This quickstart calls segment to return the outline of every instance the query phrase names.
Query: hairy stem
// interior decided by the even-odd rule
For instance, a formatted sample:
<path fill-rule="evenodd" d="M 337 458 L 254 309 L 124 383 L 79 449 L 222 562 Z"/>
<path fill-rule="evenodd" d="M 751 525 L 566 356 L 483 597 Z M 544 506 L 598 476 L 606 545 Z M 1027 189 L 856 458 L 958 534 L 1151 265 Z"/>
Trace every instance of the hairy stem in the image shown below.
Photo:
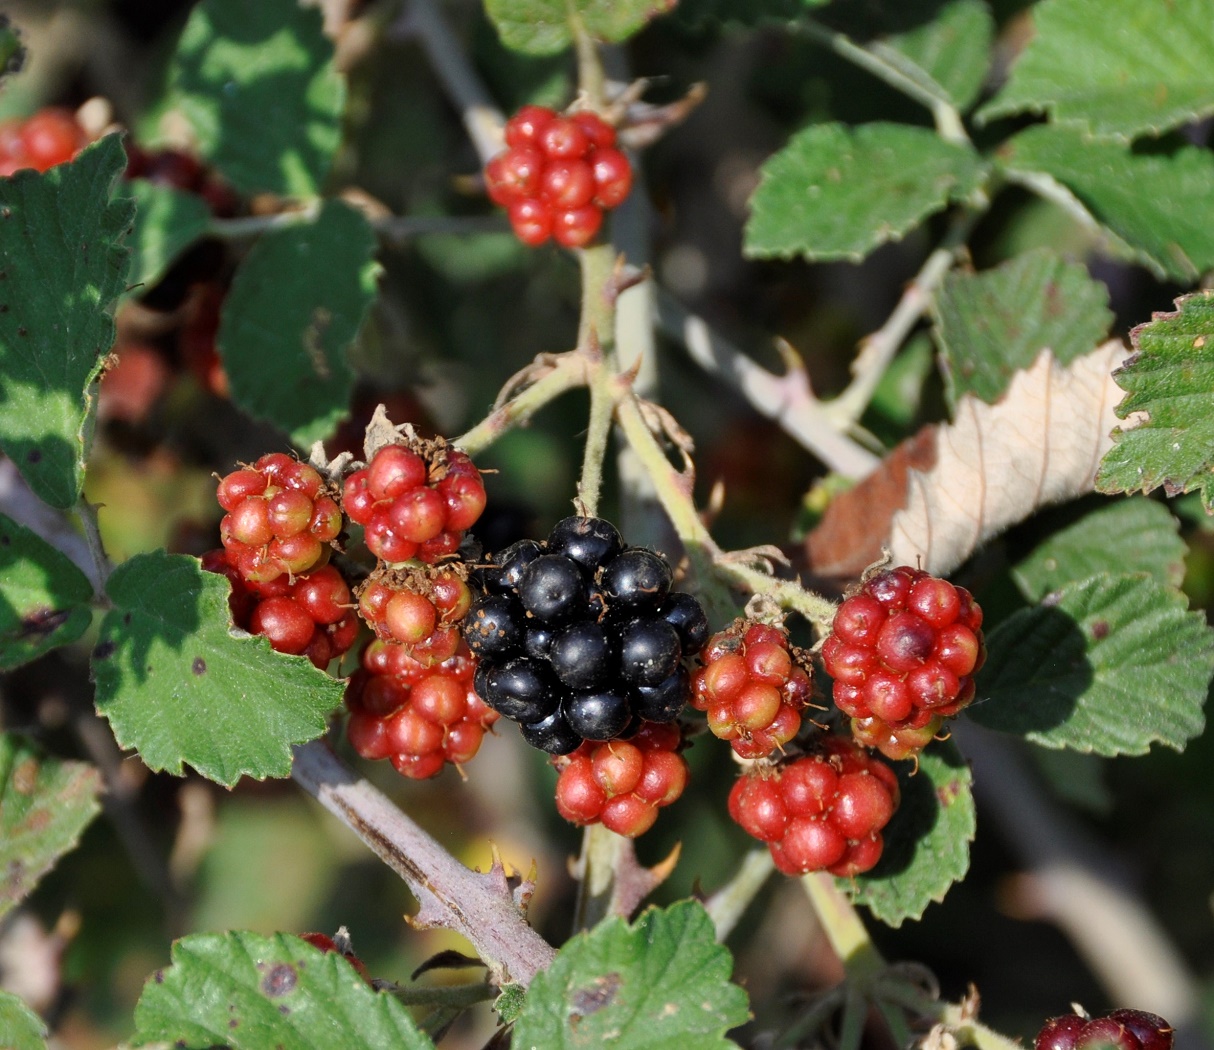
<path fill-rule="evenodd" d="M 614 408 L 613 387 L 611 373 L 602 357 L 592 369 L 589 382 L 590 408 L 582 468 L 577 488 L 581 511 L 587 516 L 597 516 L 603 475 L 603 466 L 610 438 Z"/>
<path fill-rule="evenodd" d="M 802 876 L 801 883 L 813 907 L 820 924 L 837 956 L 844 965 L 850 980 L 867 978 L 884 968 L 885 962 L 871 940 L 863 923 L 854 907 L 837 887 L 834 877 L 825 872 L 816 872 Z"/>
<path fill-rule="evenodd" d="M 705 907 L 714 924 L 717 939 L 722 942 L 727 938 L 755 897 L 766 883 L 775 868 L 769 850 L 760 847 L 747 853 L 733 878 L 724 886 L 705 901 Z"/>
<path fill-rule="evenodd" d="M 354 774 L 319 740 L 296 747 L 292 778 L 364 841 L 375 854 L 402 877 L 421 904 L 421 915 L 430 923 L 440 922 L 465 937 L 501 977 L 527 986 L 537 972 L 551 963 L 556 951 L 530 927 L 505 890 L 492 887 L 489 878 L 465 867 L 371 784 Z"/>

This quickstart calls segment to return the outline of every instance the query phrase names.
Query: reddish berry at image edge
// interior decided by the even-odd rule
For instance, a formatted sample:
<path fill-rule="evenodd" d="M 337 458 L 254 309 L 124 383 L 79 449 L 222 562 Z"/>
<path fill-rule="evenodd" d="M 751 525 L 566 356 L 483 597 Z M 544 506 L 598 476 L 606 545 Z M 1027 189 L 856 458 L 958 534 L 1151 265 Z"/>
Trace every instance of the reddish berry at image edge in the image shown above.
<path fill-rule="evenodd" d="M 615 147 L 616 131 L 594 112 L 581 111 L 565 116 L 545 107 L 524 106 L 505 126 L 506 149 L 492 158 L 485 167 L 486 189 L 491 200 L 506 208 L 517 238 L 533 247 L 551 239 L 566 247 L 581 247 L 592 241 L 600 229 L 604 211 L 617 207 L 628 196 L 632 185 L 632 167 L 627 157 Z"/>
<path fill-rule="evenodd" d="M 1172 1050 L 1174 1031 L 1170 1023 L 1156 1014 L 1136 1009 L 1117 1009 L 1106 1015 L 1094 1018 L 1073 1013 L 1055 1017 L 1048 1020 L 1037 1035 L 1034 1050 L 1103 1050 L 1108 1047 L 1117 1050 Z"/>
<path fill-rule="evenodd" d="M 974 675 L 985 660 L 981 610 L 967 590 L 918 570 L 903 566 L 874 573 L 840 605 L 821 651 L 824 667 L 834 680 L 833 695 L 836 706 L 851 719 L 853 736 L 867 746 L 876 748 L 891 759 L 915 756 L 938 732 L 943 720 L 959 712 L 974 699 Z"/>

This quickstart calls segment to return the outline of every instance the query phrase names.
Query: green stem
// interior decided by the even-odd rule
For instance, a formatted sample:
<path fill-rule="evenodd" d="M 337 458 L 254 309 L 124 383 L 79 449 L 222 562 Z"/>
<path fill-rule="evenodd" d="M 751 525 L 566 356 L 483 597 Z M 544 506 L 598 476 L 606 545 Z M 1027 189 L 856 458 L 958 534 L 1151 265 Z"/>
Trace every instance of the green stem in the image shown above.
<path fill-rule="evenodd" d="M 931 111 L 940 136 L 949 141 L 966 144 L 970 141 L 956 107 L 937 85 L 923 77 L 918 68 L 906 62 L 898 52 L 882 45 L 863 46 L 856 43 L 847 36 L 811 20 L 807 20 L 797 24 L 796 28 L 806 36 L 828 48 Z"/>
<path fill-rule="evenodd" d="M 823 930 L 847 972 L 849 980 L 862 980 L 878 973 L 886 964 L 870 938 L 864 925 L 854 907 L 837 887 L 833 876 L 824 871 L 802 876 L 801 883 L 812 905 Z"/>
<path fill-rule="evenodd" d="M 578 347 L 584 349 L 596 342 L 606 360 L 614 362 L 615 332 L 615 313 L 614 304 L 607 291 L 615 267 L 616 253 L 611 243 L 601 243 L 579 250 L 577 254 L 581 276 L 581 312 L 578 335 Z"/>
<path fill-rule="evenodd" d="M 628 841 L 598 823 L 585 826 L 581 854 L 579 859 L 580 873 L 573 928 L 574 932 L 591 928 L 611 914 L 617 868 L 622 850 Z"/>
<path fill-rule="evenodd" d="M 77 503 L 76 510 L 95 571 L 95 578 L 103 589 L 112 569 L 112 565 L 105 551 L 98 520 L 97 507 L 82 496 Z"/>
<path fill-rule="evenodd" d="M 579 14 L 572 3 L 567 3 L 567 18 L 571 29 L 578 61 L 578 76 L 579 88 L 590 108 L 597 110 L 603 106 L 605 99 L 605 76 L 596 43 L 586 30 Z"/>
<path fill-rule="evenodd" d="M 585 357 L 575 351 L 561 356 L 550 371 L 493 411 L 474 427 L 453 440 L 453 444 L 473 456 L 485 450 L 510 429 L 525 424 L 540 409 L 568 390 L 588 384 Z"/>
<path fill-rule="evenodd" d="M 601 359 L 592 367 L 589 380 L 590 408 L 582 469 L 578 484 L 578 496 L 581 512 L 590 517 L 597 516 L 603 473 L 603 466 L 609 442 L 614 410 L 614 400 L 612 375 L 605 361 Z"/>
<path fill-rule="evenodd" d="M 449 986 L 425 987 L 414 985 L 390 987 L 390 994 L 405 1006 L 424 1006 L 462 1010 L 478 1003 L 492 999 L 499 993 L 484 982 Z"/>
<path fill-rule="evenodd" d="M 821 596 L 806 590 L 793 582 L 778 579 L 762 571 L 729 561 L 718 561 L 715 566 L 715 572 L 740 583 L 753 593 L 766 595 L 783 608 L 797 612 L 804 617 L 822 633 L 828 632 L 837 608 L 834 603 Z"/>
<path fill-rule="evenodd" d="M 705 902 L 705 907 L 714 924 L 717 940 L 722 942 L 727 938 L 757 894 L 766 883 L 775 867 L 768 849 L 760 848 L 747 853 L 733 878 Z"/>

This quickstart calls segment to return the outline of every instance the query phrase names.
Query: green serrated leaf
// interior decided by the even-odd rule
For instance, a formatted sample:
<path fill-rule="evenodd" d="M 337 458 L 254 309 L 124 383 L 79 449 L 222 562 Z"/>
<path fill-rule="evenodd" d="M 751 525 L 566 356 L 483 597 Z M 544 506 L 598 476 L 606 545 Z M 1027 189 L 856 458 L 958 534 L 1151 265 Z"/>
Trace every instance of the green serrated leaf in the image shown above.
<path fill-rule="evenodd" d="M 726 948 L 716 943 L 712 921 L 700 903 L 686 899 L 665 909 L 649 908 L 632 926 L 615 916 L 566 942 L 549 968 L 535 976 L 514 1032 L 513 1045 L 548 1050 L 617 1047 L 633 1050 L 717 1050 L 734 1045 L 724 1038 L 725 1031 L 748 1020 L 745 991 L 729 981 L 733 962 Z"/>
<path fill-rule="evenodd" d="M 1179 535 L 1177 521 L 1163 503 L 1143 498 L 1132 498 L 1112 502 L 1087 514 L 1078 521 L 1050 536 L 1013 569 L 1013 578 L 1028 601 L 1039 602 L 1050 592 L 1108 570 L 1113 565 L 1119 573 L 1147 573 L 1164 586 L 1179 587 L 1184 577 L 1184 563 L 1187 547 Z"/>
<path fill-rule="evenodd" d="M 110 135 L 82 151 L 76 159 L 41 174 L 28 168 L 0 181 L 0 445 L 38 496 L 56 508 L 68 508 L 76 502 L 82 487 L 90 414 L 87 393 L 115 339 L 113 308 L 126 283 L 128 251 L 120 244 L 133 219 L 133 202 L 110 197 L 127 159 L 118 135 Z"/>
<path fill-rule="evenodd" d="M 536 55 L 551 54 L 569 48 L 573 41 L 573 18 L 578 19 L 587 34 L 602 42 L 620 42 L 632 36 L 653 18 L 674 8 L 675 0 L 537 0 L 486 0 L 486 11 L 496 28 L 504 45 L 514 50 Z"/>
<path fill-rule="evenodd" d="M 1214 265 L 1214 156 L 1207 150 L 1184 145 L 1169 153 L 1134 152 L 1117 142 L 1091 140 L 1075 129 L 1036 125 L 1017 135 L 1000 149 L 998 159 L 1008 172 L 1028 175 L 1043 174 L 1067 187 L 1093 218 L 1132 249 L 1140 260 L 1158 275 L 1189 281 Z"/>
<path fill-rule="evenodd" d="M 160 552 L 136 556 L 113 571 L 106 589 L 115 607 L 105 616 L 92 660 L 97 708 L 109 721 L 121 746 L 137 749 L 148 767 L 181 775 L 184 762 L 206 777 L 230 787 L 243 775 L 259 778 L 289 776 L 292 745 L 320 737 L 326 729 L 326 717 L 341 701 L 344 685 L 316 669 L 306 658 L 273 653 L 266 638 L 233 631 L 227 602 L 230 583 L 222 576 L 203 571 L 197 559 Z"/>
<path fill-rule="evenodd" d="M 1105 755 L 1144 754 L 1155 741 L 1179 750 L 1204 728 L 1203 706 L 1214 669 L 1214 635 L 1202 614 L 1188 611 L 1185 596 L 1145 575 L 1114 575 L 1105 573 L 1070 584 L 1053 593 L 1041 606 L 1015 613 L 988 635 L 989 657 L 976 682 L 978 699 L 968 710 L 971 719 L 991 728 L 1016 733 L 1044 746 Z"/>
<path fill-rule="evenodd" d="M 519 1016 L 526 1001 L 526 990 L 518 984 L 507 984 L 494 1002 L 494 1009 L 497 1013 L 502 1024 L 513 1024 Z"/>
<path fill-rule="evenodd" d="M 866 905 L 875 917 L 895 928 L 908 919 L 919 919 L 930 903 L 942 901 L 949 887 L 964 877 L 969 865 L 969 844 L 975 835 L 976 819 L 971 787 L 972 777 L 968 766 L 953 744 L 934 744 L 920 755 L 917 771 L 912 763 L 897 764 L 902 797 L 899 808 L 884 833 L 885 845 L 881 860 L 872 871 L 854 880 L 854 901 Z M 853 886 L 853 880 L 839 880 L 842 888 Z"/>
<path fill-rule="evenodd" d="M 47 1027 L 40 1017 L 26 1005 L 22 999 L 11 993 L 0 990 L 0 1050 L 46 1050 Z"/>
<path fill-rule="evenodd" d="M 91 622 L 90 604 L 93 594 L 91 583 L 70 560 L 31 531 L 0 514 L 0 670 L 7 670 L 30 661 L 59 646 L 68 644 L 81 636 Z"/>
<path fill-rule="evenodd" d="M 273 1050 L 277 1047 L 306 1047 L 310 1050 L 433 1050 L 434 1044 L 416 1028 L 406 1008 L 389 993 L 374 991 L 338 952 L 325 953 L 297 937 L 284 934 L 266 936 L 250 932 L 192 934 L 173 943 L 170 967 L 156 974 L 145 985 L 135 1012 L 136 1043 L 163 1041 L 183 1050 L 221 1045 L 236 1050 Z"/>
<path fill-rule="evenodd" d="M 1131 342 L 1136 354 L 1114 373 L 1117 383 L 1128 393 L 1115 410 L 1122 420 L 1141 412 L 1128 428 L 1113 429 L 1114 446 L 1104 456 L 1095 483 L 1100 492 L 1148 492 L 1162 485 L 1170 495 L 1198 490 L 1207 513 L 1214 513 L 1214 365 L 1214 291 L 1207 290 L 1175 300 L 1176 312 L 1156 314 L 1151 321 L 1132 329 Z"/>
<path fill-rule="evenodd" d="M 209 207 L 198 195 L 184 192 L 140 178 L 126 181 L 126 188 L 134 197 L 136 204 L 135 224 L 128 240 L 133 252 L 129 283 L 141 294 L 160 281 L 177 257 L 208 230 L 211 218 Z"/>
<path fill-rule="evenodd" d="M 899 124 L 875 123 L 852 128 L 836 123 L 814 125 L 795 135 L 788 145 L 764 164 L 759 185 L 751 199 L 751 215 L 745 233 L 745 252 L 752 257 L 791 257 L 799 254 L 810 259 L 860 259 L 879 244 L 899 239 L 928 215 L 972 191 L 982 173 L 981 163 L 972 149 L 942 140 L 933 131 Z"/>
<path fill-rule="evenodd" d="M 266 191 L 297 197 L 317 196 L 339 145 L 346 84 L 333 65 L 333 43 L 323 34 L 321 10 L 290 0 L 204 0 L 193 8 L 179 41 L 168 79 L 168 105 L 182 112 L 194 131 L 199 152 L 217 167 L 237 190 L 247 193 Z"/>
<path fill-rule="evenodd" d="M 53 867 L 58 858 L 73 848 L 82 832 L 99 811 L 100 776 L 95 768 L 83 762 L 61 761 L 44 756 L 33 743 L 13 733 L 0 734 L 0 916 L 30 893 L 42 876 Z"/>
<path fill-rule="evenodd" d="M 1145 0 L 1111 5 L 1104 0 L 1044 0 L 1033 8 L 1034 36 L 1014 66 L 1007 85 L 978 115 L 985 120 L 1026 110 L 1047 111 L 1056 122 L 1075 122 L 1091 133 L 1129 138 L 1143 132 L 1159 132 L 1214 113 L 1214 78 L 1210 76 L 1209 57 L 1214 51 L 1214 4 L 1209 0 Z"/>
<path fill-rule="evenodd" d="M 347 412 L 355 377 L 345 357 L 375 297 L 378 267 L 373 258 L 376 242 L 370 226 L 359 212 L 339 201 L 326 201 L 315 218 L 268 232 L 259 239 L 237 271 L 224 304 L 217 342 L 229 379 L 233 400 L 250 414 L 277 424 L 303 449 L 329 435 Z"/>
<path fill-rule="evenodd" d="M 936 338 L 945 362 L 946 395 L 952 407 L 968 392 L 991 404 L 1002 396 L 1017 371 L 1028 369 L 1043 349 L 1049 349 L 1063 365 L 1088 352 L 1102 342 L 1113 320 L 1105 285 L 1090 278 L 1084 265 L 1067 263 L 1047 248 L 1022 254 L 989 271 L 976 274 L 956 271 L 947 276 L 933 303 Z"/>
<path fill-rule="evenodd" d="M 935 17 L 910 30 L 887 37 L 884 41 L 869 46 L 880 56 L 892 59 L 897 68 L 962 111 L 974 101 L 983 85 L 990 62 L 990 51 L 995 29 L 994 20 L 985 0 L 952 0 L 941 6 Z"/>

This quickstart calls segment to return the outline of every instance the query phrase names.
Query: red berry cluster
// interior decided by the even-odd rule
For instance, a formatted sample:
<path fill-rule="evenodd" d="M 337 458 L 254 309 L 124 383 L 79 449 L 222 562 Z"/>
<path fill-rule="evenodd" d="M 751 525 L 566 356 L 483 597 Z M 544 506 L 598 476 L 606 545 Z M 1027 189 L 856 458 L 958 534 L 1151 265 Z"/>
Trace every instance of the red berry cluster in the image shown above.
<path fill-rule="evenodd" d="M 731 818 L 752 836 L 767 843 L 777 869 L 793 876 L 823 869 L 837 876 L 850 877 L 870 870 L 879 861 L 883 848 L 882 831 L 899 805 L 900 793 L 897 779 L 891 768 L 850 740 L 839 737 L 827 737 L 822 754 L 807 755 L 777 766 L 757 765 L 739 779 L 730 792 L 728 807 Z"/>
<path fill-rule="evenodd" d="M 417 442 L 412 447 L 402 444 L 381 446 L 366 466 L 345 478 L 341 502 L 347 516 L 364 527 L 366 547 L 381 561 L 396 564 L 415 558 L 430 564 L 455 554 L 465 531 L 478 519 L 487 501 L 480 473 L 467 455 L 441 442 Z"/>
<path fill-rule="evenodd" d="M 859 592 L 841 603 L 821 652 L 826 670 L 834 679 L 833 697 L 838 708 L 851 718 L 855 738 L 897 760 L 918 752 L 936 733 L 944 718 L 954 715 L 970 703 L 974 695 L 974 675 L 986 657 L 981 630 L 982 612 L 967 590 L 915 569 L 903 566 L 876 573 L 864 582 Z"/>
<path fill-rule="evenodd" d="M 466 615 L 472 603 L 471 592 L 461 573 L 452 568 L 427 569 L 405 573 L 382 569 L 374 571 L 359 591 L 359 613 L 379 638 L 400 644 L 415 659 L 425 662 L 441 662 L 454 654 L 461 638 L 459 625 Z"/>
<path fill-rule="evenodd" d="M 701 665 L 692 678 L 692 706 L 707 713 L 708 727 L 716 737 L 728 741 L 740 758 L 761 759 L 793 738 L 800 728 L 802 713 L 810 701 L 813 687 L 808 673 L 793 661 L 786 632 L 780 627 L 740 619 L 712 637 L 700 653 Z"/>
<path fill-rule="evenodd" d="M 209 551 L 201 560 L 205 570 L 225 575 L 231 583 L 229 605 L 235 625 L 252 633 L 267 636 L 274 651 L 296 655 L 306 655 L 317 668 L 326 669 L 331 661 L 347 652 L 357 637 L 359 624 L 349 586 L 335 567 L 326 565 L 298 576 L 279 575 L 268 581 L 252 581 L 244 578 L 227 550 Z"/>
<path fill-rule="evenodd" d="M 1155 1014 L 1135 1009 L 1118 1009 L 1105 1016 L 1093 1018 L 1072 1013 L 1049 1019 L 1036 1037 L 1035 1050 L 1103 1050 L 1110 1047 L 1119 1050 L 1171 1050 L 1173 1042 L 1173 1028 L 1167 1021 Z"/>
<path fill-rule="evenodd" d="M 631 166 L 626 156 L 615 147 L 616 131 L 593 112 L 581 111 L 565 116 L 545 107 L 526 105 L 505 124 L 506 149 L 486 164 L 485 175 L 489 198 L 507 208 L 511 224 L 519 240 L 534 247 L 552 238 L 565 247 L 581 247 L 593 239 L 601 225 L 603 212 L 617 207 L 628 195 L 632 182 Z"/>
<path fill-rule="evenodd" d="M 631 738 L 600 742 L 587 741 L 570 754 L 553 758 L 552 763 L 560 771 L 556 788 L 556 807 L 564 818 L 577 825 L 600 823 L 616 834 L 631 838 L 639 837 L 653 825 L 659 808 L 671 804 L 681 796 L 688 780 L 688 765 L 679 752 L 682 745 L 682 732 L 677 724 L 645 722 Z"/>
<path fill-rule="evenodd" d="M 220 524 L 221 539 L 229 558 L 245 581 L 267 583 L 282 575 L 300 576 L 327 562 L 333 542 L 341 531 L 343 522 L 340 507 L 330 495 L 320 472 L 284 453 L 273 453 L 260 457 L 251 467 L 243 467 L 221 478 L 216 497 L 226 513 Z"/>
<path fill-rule="evenodd" d="M 358 754 L 370 760 L 389 759 L 400 774 L 413 779 L 426 779 L 437 775 L 448 762 L 458 766 L 473 759 L 487 730 L 500 716 L 484 704 L 472 687 L 476 659 L 457 635 L 457 649 L 439 664 L 416 659 L 402 645 L 378 639 L 371 642 L 363 649 L 360 669 L 350 678 L 344 699 L 351 714 L 346 728 L 350 742 Z"/>
<path fill-rule="evenodd" d="M 69 111 L 46 107 L 25 120 L 9 120 L 0 125 L 0 176 L 9 176 L 22 168 L 32 168 L 41 172 L 72 159 L 79 150 L 88 143 L 88 136 Z"/>

